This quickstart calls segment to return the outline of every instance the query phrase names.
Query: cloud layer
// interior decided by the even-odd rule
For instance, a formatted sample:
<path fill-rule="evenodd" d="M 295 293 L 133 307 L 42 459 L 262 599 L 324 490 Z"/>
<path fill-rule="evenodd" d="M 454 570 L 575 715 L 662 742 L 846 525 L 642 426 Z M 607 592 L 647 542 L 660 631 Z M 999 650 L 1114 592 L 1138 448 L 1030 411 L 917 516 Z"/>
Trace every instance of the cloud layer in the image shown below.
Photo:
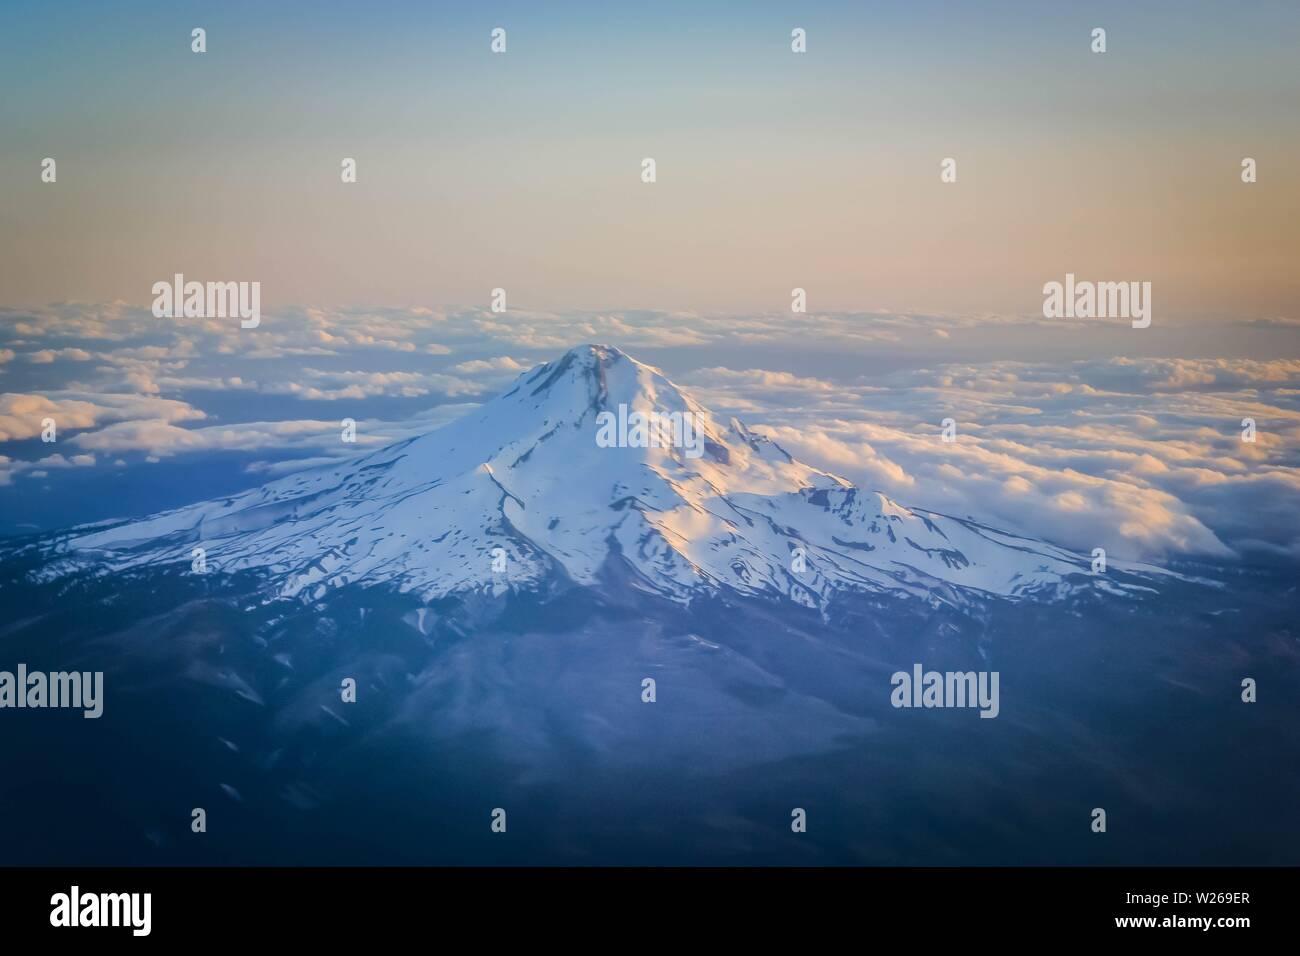
<path fill-rule="evenodd" d="M 1300 469 L 1295 450 L 1300 440 L 1300 413 L 1296 401 L 1300 364 L 1294 361 L 1117 359 L 1044 365 L 1013 362 L 940 366 L 843 384 L 766 370 L 701 369 L 687 377 L 707 404 L 771 424 L 764 430 L 796 455 L 910 503 L 962 516 L 971 514 L 1087 552 L 1098 546 L 1121 558 L 1156 558 L 1182 554 L 1222 556 L 1256 548 L 1300 558 Z M 1243 419 L 1256 422 L 1255 442 L 1243 441 Z M 942 441 L 943 420 L 953 419 L 955 441 Z"/>
<path fill-rule="evenodd" d="M 580 342 L 603 340 L 639 357 L 645 351 L 715 411 L 734 414 L 775 438 L 796 456 L 911 504 L 986 520 L 1085 551 L 1101 546 L 1118 558 L 1152 559 L 1191 554 L 1227 558 L 1256 551 L 1300 559 L 1300 359 L 1124 357 L 1064 361 L 917 362 L 917 354 L 952 354 L 951 341 L 993 329 L 1006 336 L 1082 341 L 1095 327 L 1023 317 L 906 315 L 887 313 L 727 316 L 645 312 L 559 314 L 477 309 L 303 309 L 267 316 L 255 332 L 228 320 L 166 320 L 118 303 L 101 306 L 66 304 L 35 311 L 0 311 L 0 485 L 22 475 L 47 478 L 60 468 L 117 467 L 226 451 L 251 482 L 436 428 L 498 391 L 521 371 Z M 811 342 L 833 354 L 906 357 L 895 369 L 868 374 L 828 359 L 787 365 L 788 357 Z M 59 424 L 56 447 L 38 440 L 46 418 Z M 356 444 L 339 440 L 343 418 L 359 421 Z M 738 350 L 761 357 L 761 365 L 734 362 Z M 953 419 L 956 441 L 942 441 L 943 420 Z M 1243 419 L 1255 422 L 1255 441 L 1243 441 Z"/>

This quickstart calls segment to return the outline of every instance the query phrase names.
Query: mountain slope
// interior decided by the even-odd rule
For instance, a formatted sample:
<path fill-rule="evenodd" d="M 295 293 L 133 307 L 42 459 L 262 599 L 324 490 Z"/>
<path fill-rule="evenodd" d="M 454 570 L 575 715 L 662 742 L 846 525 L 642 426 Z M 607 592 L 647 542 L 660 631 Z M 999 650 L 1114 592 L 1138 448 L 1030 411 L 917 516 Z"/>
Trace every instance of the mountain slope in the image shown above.
<path fill-rule="evenodd" d="M 776 597 L 823 609 L 838 591 L 893 592 L 951 601 L 979 593 L 1015 598 L 1052 597 L 1085 586 L 1120 592 L 1141 586 L 1092 575 L 1086 557 L 966 520 L 903 506 L 794 459 L 776 444 L 751 432 L 735 418 L 723 424 L 654 369 L 611 347 L 591 345 L 522 374 L 505 393 L 444 428 L 338 464 L 298 473 L 237 496 L 188 506 L 141 520 L 85 526 L 60 535 L 40 576 L 47 579 L 97 564 L 105 570 L 190 561 L 192 548 L 203 548 L 213 571 L 262 571 L 277 595 L 314 598 L 339 584 L 388 585 L 426 600 L 471 592 L 495 594 L 597 584 L 614 565 L 631 585 L 685 604 L 700 594 L 724 591 Z M 635 413 L 694 425 L 647 447 L 603 447 L 599 438 L 622 437 L 608 419 L 625 421 Z"/>

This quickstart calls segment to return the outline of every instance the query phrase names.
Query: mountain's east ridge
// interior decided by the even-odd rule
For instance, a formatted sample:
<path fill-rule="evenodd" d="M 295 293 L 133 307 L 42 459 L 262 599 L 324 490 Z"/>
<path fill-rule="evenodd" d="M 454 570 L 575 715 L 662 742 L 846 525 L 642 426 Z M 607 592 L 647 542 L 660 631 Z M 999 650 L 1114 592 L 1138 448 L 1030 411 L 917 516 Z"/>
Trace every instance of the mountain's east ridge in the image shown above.
<path fill-rule="evenodd" d="M 57 556 L 38 573 L 46 579 L 98 564 L 108 570 L 190 561 L 193 548 L 203 548 L 209 569 L 262 572 L 277 596 L 315 598 L 340 585 L 391 586 L 427 601 L 472 591 L 493 594 L 598 584 L 616 564 L 633 586 L 681 602 L 717 591 L 772 597 L 823 609 L 838 591 L 899 592 L 932 600 L 952 600 L 963 594 L 1052 598 L 1082 587 L 1120 591 L 1141 586 L 1091 574 L 1090 560 L 1061 548 L 939 513 L 910 508 L 801 462 L 733 418 L 723 423 L 656 370 L 609 346 L 588 345 L 522 374 L 503 394 L 447 426 L 346 461 L 297 473 L 239 495 L 195 504 L 139 520 L 101 523 L 64 532 L 49 546 Z M 649 447 L 605 447 L 597 439 L 603 419 L 635 412 L 694 424 L 694 449 L 667 442 Z"/>

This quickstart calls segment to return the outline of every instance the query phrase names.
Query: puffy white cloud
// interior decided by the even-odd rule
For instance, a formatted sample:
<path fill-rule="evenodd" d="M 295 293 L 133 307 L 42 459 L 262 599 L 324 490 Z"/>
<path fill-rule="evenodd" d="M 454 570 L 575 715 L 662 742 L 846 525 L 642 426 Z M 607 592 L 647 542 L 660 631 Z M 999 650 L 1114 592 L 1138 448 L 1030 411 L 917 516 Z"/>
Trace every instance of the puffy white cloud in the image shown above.
<path fill-rule="evenodd" d="M 148 453 L 157 459 L 185 452 L 208 451 L 255 451 L 292 448 L 306 438 L 309 444 L 336 442 L 341 444 L 339 423 L 332 421 L 299 420 L 272 422 L 249 422 L 184 429 L 165 420 L 137 420 L 115 423 L 94 431 L 80 433 L 67 441 L 79 448 L 113 454 L 131 451 Z M 355 443 L 359 446 L 371 446 L 382 440 L 379 436 L 369 435 L 360 430 Z"/>
<path fill-rule="evenodd" d="M 928 434 L 839 421 L 823 431 L 786 426 L 763 430 L 798 458 L 826 465 L 851 480 L 883 491 L 902 502 L 957 516 L 971 516 L 1084 551 L 1100 546 L 1119 558 L 1147 558 L 1179 553 L 1228 554 L 1223 542 L 1174 495 L 1155 487 L 1041 464 L 1034 455 L 1016 456 L 987 446 L 978 436 L 960 435 L 956 443 L 944 443 L 936 430 Z"/>
<path fill-rule="evenodd" d="M 480 386 L 461 377 L 434 372 L 416 372 L 394 371 L 378 372 L 350 371 L 332 372 L 309 368 L 302 371 L 304 381 L 265 385 L 260 390 L 268 394 L 284 394 L 311 400 L 363 399 L 376 396 L 418 397 L 433 394 L 459 396 L 481 392 Z"/>
<path fill-rule="evenodd" d="M 93 467 L 96 463 L 95 455 L 83 454 L 66 457 L 61 454 L 52 454 L 34 461 L 16 461 L 5 456 L 0 456 L 0 486 L 9 485 L 15 476 L 22 474 L 35 478 L 48 477 L 50 469 L 59 469 Z"/>
<path fill-rule="evenodd" d="M 482 359 L 466 361 L 453 366 L 451 370 L 462 374 L 471 375 L 486 373 L 517 373 L 531 367 L 529 363 L 523 363 L 506 355 L 490 359 Z"/>
<path fill-rule="evenodd" d="M 392 422 L 357 418 L 355 442 L 342 442 L 341 420 L 298 419 L 274 421 L 255 421 L 185 428 L 163 420 L 139 420 L 118 422 L 100 429 L 75 435 L 67 443 L 81 449 L 113 455 L 130 452 L 144 453 L 158 459 L 194 452 L 249 452 L 283 454 L 309 463 L 299 465 L 307 468 L 320 457 L 345 458 L 373 448 L 430 431 L 464 414 L 475 406 L 470 403 L 435 407 L 407 420 Z M 278 461 L 251 464 L 248 470 L 280 470 Z"/>
<path fill-rule="evenodd" d="M 42 433 L 42 420 L 52 417 L 59 432 L 91 428 L 103 423 L 141 418 L 154 418 L 167 422 L 200 420 L 205 417 L 203 412 L 182 401 L 126 394 L 59 392 L 46 394 L 0 393 L 0 442 L 35 437 Z"/>
<path fill-rule="evenodd" d="M 1102 362 L 962 365 L 895 373 L 871 384 L 799 380 L 781 373 L 704 368 L 686 378 L 721 411 L 742 410 L 793 454 L 920 507 L 983 518 L 1082 550 L 1101 547 L 1118 557 L 1149 558 L 1180 554 L 1227 555 L 1233 551 L 1260 549 L 1300 556 L 1300 411 L 1285 385 L 1300 382 L 1300 363 L 1289 361 L 1122 359 Z M 1242 441 L 1241 419 L 1255 417 L 1260 429 L 1253 444 Z M 942 442 L 939 422 L 949 416 L 957 422 L 957 441 Z"/>
<path fill-rule="evenodd" d="M 44 349 L 24 354 L 24 359 L 33 364 L 50 364 L 57 360 L 78 361 L 90 361 L 94 356 L 89 352 L 80 348 L 69 347 L 60 349 Z"/>

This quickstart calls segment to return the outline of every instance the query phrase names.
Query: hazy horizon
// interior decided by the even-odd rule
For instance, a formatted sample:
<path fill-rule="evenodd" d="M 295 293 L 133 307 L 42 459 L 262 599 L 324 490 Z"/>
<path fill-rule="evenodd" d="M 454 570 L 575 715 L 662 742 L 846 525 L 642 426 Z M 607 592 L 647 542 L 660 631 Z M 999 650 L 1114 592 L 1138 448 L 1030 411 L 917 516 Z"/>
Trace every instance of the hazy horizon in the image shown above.
<path fill-rule="evenodd" d="M 614 11 L 601 4 L 373 4 L 363 18 L 350 6 L 81 4 L 8 11 L 0 38 L 0 126 L 2 304 L 23 308 L 57 301 L 148 303 L 151 283 L 180 271 L 199 279 L 261 281 L 267 311 L 305 305 L 387 307 L 483 305 L 499 286 L 517 306 L 538 310 L 782 311 L 794 287 L 806 288 L 810 310 L 1034 314 L 1044 282 L 1064 277 L 1153 282 L 1159 321 L 1300 318 L 1297 166 L 1300 128 L 1274 121 L 1300 98 L 1294 56 L 1300 30 L 1289 4 L 1095 3 L 1082 10 L 1038 4 L 750 4 L 742 14 L 681 3 Z M 508 53 L 488 51 L 493 27 L 507 29 Z M 190 29 L 207 29 L 207 53 L 190 52 Z M 1089 50 L 1092 28 L 1108 30 L 1105 55 Z M 1240 182 L 1242 158 L 1258 161 L 1258 182 Z M 40 181 L 42 158 L 57 160 L 57 184 Z M 342 159 L 357 160 L 357 183 L 340 183 Z M 807 53 L 791 54 L 793 28 L 807 30 Z M 940 162 L 957 160 L 957 182 L 940 183 Z M 638 178 L 644 157 L 658 163 L 653 186 Z M 35 58 L 58 48 L 56 71 Z"/>

